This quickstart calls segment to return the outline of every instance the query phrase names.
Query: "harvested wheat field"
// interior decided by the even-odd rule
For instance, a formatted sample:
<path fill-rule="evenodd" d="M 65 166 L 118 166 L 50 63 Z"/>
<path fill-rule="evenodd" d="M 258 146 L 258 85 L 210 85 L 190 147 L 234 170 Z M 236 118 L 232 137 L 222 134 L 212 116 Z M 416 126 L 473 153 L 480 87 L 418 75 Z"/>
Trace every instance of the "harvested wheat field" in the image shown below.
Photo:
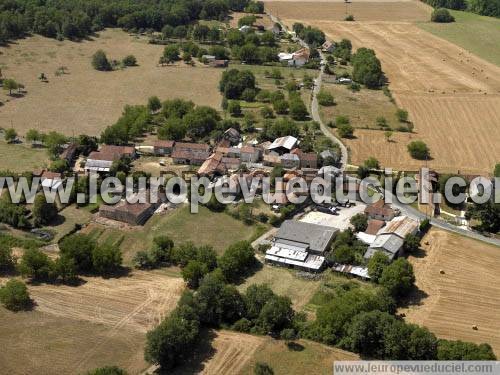
<path fill-rule="evenodd" d="M 283 340 L 276 340 L 268 336 L 256 336 L 243 333 L 222 330 L 206 332 L 206 337 L 202 337 L 198 350 L 198 356 L 193 362 L 174 370 L 173 374 L 178 375 L 197 374 L 216 375 L 249 375 L 254 374 L 254 367 L 256 362 L 266 362 L 271 366 L 276 374 L 302 374 L 306 373 L 323 374 L 331 374 L 332 365 L 334 360 L 354 360 L 360 358 L 355 354 L 302 339 L 296 341 L 296 350 L 289 349 Z"/>
<path fill-rule="evenodd" d="M 126 369 L 129 374 L 137 374 L 147 367 L 147 363 L 143 360 L 143 350 L 145 342 L 145 335 L 139 332 L 127 330 L 119 330 L 110 335 L 108 326 L 44 313 L 36 311 L 14 313 L 0 308 L 0 348 L 0 367 L 3 374 L 19 375 L 32 374 L 83 374 L 92 369 L 113 364 Z M 99 348 L 93 353 L 92 348 Z"/>
<path fill-rule="evenodd" d="M 342 1 L 321 1 L 317 2 L 301 1 L 279 1 L 273 1 L 265 2 L 265 6 L 268 11 L 281 19 L 286 20 L 294 19 L 301 20 L 301 22 L 314 23 L 318 21 L 342 21 L 346 17 L 346 13 L 354 16 L 356 21 L 406 21 L 410 22 L 425 21 L 429 19 L 432 8 L 423 3 L 415 1 L 358 1 L 346 4 Z"/>
<path fill-rule="evenodd" d="M 148 44 L 145 37 L 135 37 L 117 29 L 107 29 L 91 41 L 74 42 L 68 41 L 61 42 L 37 35 L 17 42 L 7 47 L 0 47 L 1 54 L 0 65 L 4 77 L 13 78 L 26 86 L 27 94 L 23 97 L 11 98 L 4 93 L 0 93 L 0 99 L 4 104 L 0 109 L 0 124 L 11 124 L 21 135 L 31 128 L 36 128 L 43 131 L 56 130 L 70 135 L 83 133 L 97 135 L 107 126 L 116 122 L 126 104 L 145 104 L 149 96 L 156 95 L 161 99 L 179 97 L 192 100 L 197 104 L 219 107 L 220 99 L 217 89 L 221 71 L 206 67 L 199 64 L 194 68 L 179 62 L 174 66 L 157 66 L 164 46 Z M 132 54 L 137 58 L 138 66 L 110 72 L 99 72 L 91 67 L 91 57 L 98 49 L 102 49 L 110 59 L 120 60 L 127 55 Z M 67 67 L 67 74 L 56 76 L 55 72 L 61 66 Z M 37 77 L 43 72 L 48 77 L 48 83 L 40 82 Z"/>
<path fill-rule="evenodd" d="M 481 59 L 456 46 L 419 29 L 415 25 L 405 24 L 357 23 L 349 26 L 344 23 L 321 23 L 317 24 L 334 38 L 346 37 L 352 40 L 355 47 L 368 46 L 374 48 L 381 61 L 390 83 L 390 88 L 398 105 L 408 110 L 415 127 L 412 135 L 405 134 L 394 137 L 395 143 L 386 150 L 382 132 L 373 133 L 358 132 L 356 140 L 348 142 L 354 163 L 359 163 L 368 156 L 376 156 L 383 165 L 399 168 L 418 166 L 423 163 L 411 159 L 406 151 L 407 139 L 423 139 L 430 147 L 432 159 L 428 165 L 440 171 L 476 173 L 490 173 L 494 165 L 500 158 L 500 150 L 497 146 L 500 142 L 500 68 Z"/>
<path fill-rule="evenodd" d="M 99 365 L 117 364 L 125 368 L 131 373 L 137 373 L 148 365 L 143 361 L 143 351 L 146 331 L 157 325 L 175 306 L 184 288 L 183 279 L 166 276 L 161 271 L 153 272 L 134 271 L 130 274 L 119 278 L 84 277 L 80 286 L 50 285 L 33 285 L 28 288 L 35 303 L 34 311 L 13 316 L 1 308 L 0 313 L 6 315 L 6 323 L 17 326 L 12 332 L 2 329 L 3 340 L 13 340 L 19 334 L 26 342 L 26 346 L 21 352 L 30 354 L 30 360 L 19 364 L 17 356 L 19 352 L 9 351 L 0 355 L 0 362 L 8 367 L 15 365 L 16 370 L 12 373 L 31 373 L 36 363 L 51 367 L 47 372 L 39 371 L 39 373 L 81 373 Z M 49 340 L 43 341 L 43 331 Z M 57 324 L 61 324 L 61 329 L 54 328 Z M 59 358 L 53 362 L 47 358 Z"/>
<path fill-rule="evenodd" d="M 498 271 L 500 267 L 500 248 L 447 232 L 440 230 L 433 229 L 423 238 L 423 254 L 408 258 L 414 267 L 416 278 L 416 285 L 426 295 L 418 305 L 407 308 L 403 310 L 408 321 L 426 326 L 440 338 L 465 340 L 478 343 L 485 342 L 492 346 L 497 356 L 500 354 L 500 332 L 498 328 L 498 320 L 500 308 L 500 275 Z M 473 324 L 478 326 L 477 330 L 472 329 Z"/>
<path fill-rule="evenodd" d="M 477 173 L 490 173 L 500 155 L 500 67 L 480 59 L 466 50 L 426 32 L 403 18 L 392 17 L 382 22 L 375 16 L 368 16 L 360 22 L 342 22 L 326 20 L 329 7 L 333 10 L 335 4 L 321 2 L 303 4 L 305 11 L 300 11 L 300 3 L 272 2 L 266 4 L 269 10 L 283 19 L 290 25 L 296 22 L 305 22 L 320 28 L 332 39 L 349 38 L 355 48 L 364 47 L 373 48 L 382 62 L 382 67 L 389 81 L 389 87 L 398 105 L 408 110 L 414 126 L 414 134 L 395 134 L 390 145 L 385 141 L 383 132 L 357 130 L 355 134 L 357 138 L 346 142 L 351 151 L 351 162 L 358 165 L 369 156 L 374 156 L 384 165 L 399 169 L 415 169 L 423 163 L 411 159 L 407 151 L 407 145 L 410 140 L 422 139 L 430 147 L 432 159 L 428 165 L 439 171 Z M 401 6 L 406 6 L 410 15 L 410 7 L 420 6 L 419 2 L 404 2 Z M 359 4 L 369 10 L 368 2 Z M 370 6 L 378 7 L 380 3 L 373 2 Z"/>

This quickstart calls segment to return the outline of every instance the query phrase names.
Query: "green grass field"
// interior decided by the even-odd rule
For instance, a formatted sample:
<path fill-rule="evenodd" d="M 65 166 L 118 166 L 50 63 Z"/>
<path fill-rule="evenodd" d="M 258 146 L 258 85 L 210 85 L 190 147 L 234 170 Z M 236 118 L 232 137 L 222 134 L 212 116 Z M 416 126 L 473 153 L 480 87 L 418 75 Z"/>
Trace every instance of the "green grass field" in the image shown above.
<path fill-rule="evenodd" d="M 482 16 L 467 12 L 449 10 L 457 21 L 452 23 L 446 24 L 427 22 L 418 24 L 419 27 L 437 36 L 447 40 L 465 49 L 490 62 L 500 66 L 500 19 Z"/>
<path fill-rule="evenodd" d="M 154 237 L 161 235 L 167 235 L 177 244 L 192 242 L 198 245 L 211 245 L 220 255 L 230 245 L 238 241 L 251 240 L 266 231 L 268 226 L 263 224 L 247 225 L 227 214 L 213 212 L 201 206 L 198 214 L 191 214 L 188 205 L 174 210 L 162 215 L 155 215 L 149 219 L 143 227 L 137 227 L 126 229 L 108 227 L 92 223 L 83 231 L 100 243 L 119 245 L 123 252 L 125 264 L 129 264 L 137 251 L 149 249 L 152 245 Z"/>
<path fill-rule="evenodd" d="M 33 148 L 24 144 L 8 144 L 2 140 L 0 143 L 0 170 L 8 170 L 19 173 L 22 172 L 31 171 L 34 169 L 46 166 L 49 164 L 48 156 L 46 150 L 42 148 Z"/>

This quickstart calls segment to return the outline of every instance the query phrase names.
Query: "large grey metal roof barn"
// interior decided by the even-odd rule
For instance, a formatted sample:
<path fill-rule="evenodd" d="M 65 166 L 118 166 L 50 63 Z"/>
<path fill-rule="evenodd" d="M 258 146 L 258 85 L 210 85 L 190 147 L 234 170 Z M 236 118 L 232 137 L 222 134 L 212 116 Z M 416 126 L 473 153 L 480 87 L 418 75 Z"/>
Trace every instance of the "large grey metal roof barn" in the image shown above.
<path fill-rule="evenodd" d="M 308 248 L 311 252 L 322 253 L 327 249 L 338 229 L 326 226 L 298 221 L 286 220 L 281 226 L 275 237 L 275 242 L 284 244 L 293 245 L 300 247 Z"/>

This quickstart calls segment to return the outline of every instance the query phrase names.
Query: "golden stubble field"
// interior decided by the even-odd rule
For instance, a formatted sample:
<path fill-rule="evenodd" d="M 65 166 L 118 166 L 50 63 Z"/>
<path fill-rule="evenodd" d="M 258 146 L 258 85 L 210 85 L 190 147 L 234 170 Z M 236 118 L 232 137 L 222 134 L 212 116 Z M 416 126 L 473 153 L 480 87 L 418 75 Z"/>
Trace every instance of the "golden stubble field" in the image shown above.
<path fill-rule="evenodd" d="M 156 95 L 162 100 L 177 97 L 192 100 L 197 104 L 208 105 L 218 108 L 220 104 L 220 97 L 218 87 L 221 71 L 203 66 L 199 64 L 194 68 L 181 63 L 171 66 L 158 67 L 158 62 L 163 50 L 163 46 L 148 44 L 145 37 L 137 38 L 117 29 L 107 29 L 92 41 L 73 42 L 69 41 L 60 42 L 37 35 L 23 40 L 19 40 L 8 47 L 0 47 L 0 66 L 4 78 L 14 78 L 26 86 L 27 96 L 19 98 L 11 98 L 4 92 L 0 93 L 0 100 L 4 105 L 0 107 L 0 126 L 6 128 L 12 125 L 21 135 L 31 128 L 36 128 L 43 131 L 56 130 L 68 135 L 77 134 L 84 134 L 98 135 L 107 126 L 116 122 L 126 104 L 145 104 L 149 96 Z M 111 72 L 101 72 L 94 70 L 91 64 L 91 56 L 99 49 L 104 50 L 109 58 L 119 60 L 130 54 L 136 55 L 138 66 Z M 56 76 L 55 71 L 61 66 L 67 66 L 68 74 Z M 38 77 L 42 72 L 46 73 L 49 83 L 39 82 Z"/>
<path fill-rule="evenodd" d="M 183 279 L 168 276 L 160 271 L 148 272 L 134 270 L 129 275 L 118 278 L 83 277 L 83 283 L 78 286 L 52 285 L 29 285 L 30 294 L 35 303 L 34 311 L 14 313 L 0 308 L 0 344 L 2 348 L 0 355 L 0 366 L 11 374 L 41 373 L 84 373 L 93 368 L 108 365 L 118 365 L 132 374 L 140 372 L 148 366 L 143 357 L 146 331 L 157 325 L 175 306 L 184 288 Z"/>
<path fill-rule="evenodd" d="M 274 339 L 268 336 L 257 336 L 224 330 L 219 331 L 212 331 L 208 334 L 212 340 L 209 348 L 205 348 L 205 352 L 200 355 L 200 360 L 193 363 L 175 369 L 171 375 L 201 374 L 206 375 L 249 375 L 254 374 L 254 367 L 257 362 L 265 362 L 273 368 L 275 374 L 284 374 L 297 375 L 306 373 L 321 374 L 331 374 L 333 361 L 340 360 L 355 360 L 360 358 L 356 355 L 339 349 L 302 339 L 295 341 L 298 345 L 302 346 L 302 350 L 295 351 L 288 348 L 284 341 Z"/>
<path fill-rule="evenodd" d="M 358 12 L 352 12 L 359 22 L 344 22 L 325 19 L 328 12 L 325 8 L 338 6 L 334 3 L 288 2 L 266 2 L 269 10 L 276 12 L 289 24 L 300 21 L 320 27 L 331 39 L 349 38 L 355 48 L 364 47 L 373 48 L 382 62 L 383 69 L 389 81 L 389 87 L 398 105 L 408 110 L 414 126 L 414 134 L 394 134 L 392 143 L 386 143 L 383 132 L 363 130 L 356 131 L 357 138 L 346 142 L 351 151 L 351 163 L 360 165 L 368 156 L 375 156 L 384 165 L 399 169 L 416 169 L 423 163 L 412 159 L 405 148 L 409 141 L 419 139 L 425 141 L 430 148 L 433 159 L 428 165 L 440 171 L 474 173 L 491 173 L 494 165 L 500 158 L 500 68 L 477 57 L 459 47 L 422 30 L 403 17 L 395 17 L 390 13 L 396 3 L 373 2 L 369 7 L 362 3 Z M 417 7 L 423 11 L 427 11 L 417 2 L 400 2 L 398 6 L 411 15 Z"/>
<path fill-rule="evenodd" d="M 406 320 L 427 327 L 440 338 L 471 341 L 477 343 L 487 342 L 492 346 L 497 356 L 500 354 L 500 332 L 498 328 L 498 320 L 500 308 L 500 275 L 498 271 L 500 267 L 500 248 L 444 231 L 433 229 L 422 240 L 423 247 L 422 253 L 418 256 L 410 256 L 409 260 L 413 265 L 416 277 L 416 285 L 426 295 L 419 304 L 402 310 L 406 315 Z M 477 325 L 477 330 L 472 329 L 472 325 Z"/>

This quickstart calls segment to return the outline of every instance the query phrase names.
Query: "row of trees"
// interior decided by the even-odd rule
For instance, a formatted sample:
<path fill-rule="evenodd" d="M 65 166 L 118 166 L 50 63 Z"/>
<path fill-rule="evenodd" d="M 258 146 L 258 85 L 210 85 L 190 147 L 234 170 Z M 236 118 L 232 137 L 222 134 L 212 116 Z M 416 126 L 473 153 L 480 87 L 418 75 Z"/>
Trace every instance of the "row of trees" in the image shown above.
<path fill-rule="evenodd" d="M 120 269 L 122 261 L 121 251 L 117 246 L 105 244 L 99 245 L 88 236 L 81 234 L 74 234 L 67 237 L 59 244 L 60 250 L 60 257 L 54 261 L 41 251 L 35 248 L 26 249 L 16 266 L 18 271 L 23 277 L 27 277 L 34 281 L 53 282 L 59 279 L 63 282 L 68 283 L 74 282 L 79 274 L 83 274 L 92 273 L 100 275 L 109 275 L 115 273 Z"/>
<path fill-rule="evenodd" d="M 61 0 L 56 3 L 48 2 L 34 2 L 23 0 L 12 0 L 0 5 L 0 44 L 19 38 L 31 32 L 40 34 L 48 37 L 61 39 L 65 38 L 77 40 L 84 38 L 96 31 L 109 27 L 118 27 L 128 30 L 139 30 L 150 29 L 160 31 L 166 25 L 174 27 L 187 24 L 200 19 L 214 19 L 221 20 L 226 19 L 230 11 L 241 11 L 247 7 L 252 11 L 259 11 L 263 8 L 260 3 L 243 0 L 164 0 L 152 2 L 145 0 L 132 1 L 126 0 L 113 0 L 102 3 L 91 0 Z"/>

